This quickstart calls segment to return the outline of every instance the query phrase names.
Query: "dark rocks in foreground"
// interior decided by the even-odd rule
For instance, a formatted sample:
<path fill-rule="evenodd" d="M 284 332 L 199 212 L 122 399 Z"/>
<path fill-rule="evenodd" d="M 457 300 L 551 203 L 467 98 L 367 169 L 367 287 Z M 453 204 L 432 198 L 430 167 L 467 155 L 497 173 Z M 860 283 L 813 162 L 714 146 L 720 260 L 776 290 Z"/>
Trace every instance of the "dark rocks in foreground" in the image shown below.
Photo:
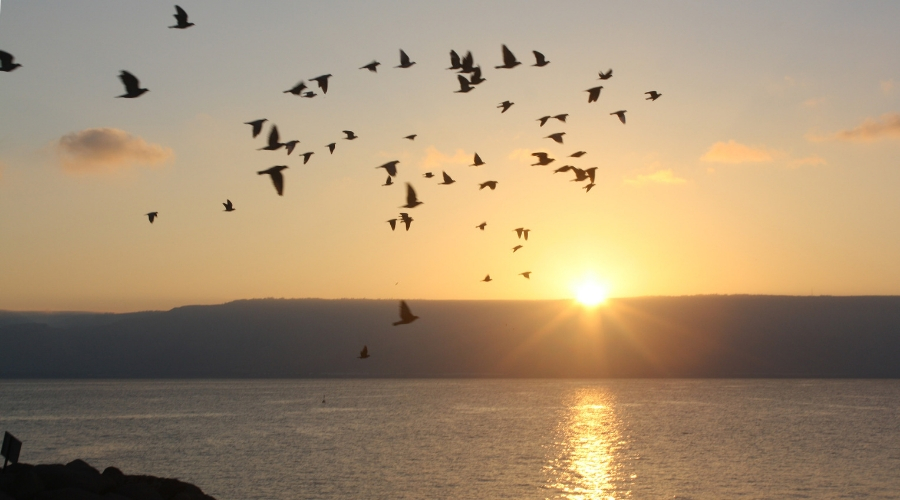
<path fill-rule="evenodd" d="M 59 464 L 32 465 L 21 463 L 8 466 L 4 472 L 0 473 L 0 500 L 215 500 L 210 496 L 205 494 L 197 486 L 174 479 L 142 475 L 126 475 L 114 467 L 107 467 L 102 473 L 82 460 L 75 460 L 65 465 Z"/>

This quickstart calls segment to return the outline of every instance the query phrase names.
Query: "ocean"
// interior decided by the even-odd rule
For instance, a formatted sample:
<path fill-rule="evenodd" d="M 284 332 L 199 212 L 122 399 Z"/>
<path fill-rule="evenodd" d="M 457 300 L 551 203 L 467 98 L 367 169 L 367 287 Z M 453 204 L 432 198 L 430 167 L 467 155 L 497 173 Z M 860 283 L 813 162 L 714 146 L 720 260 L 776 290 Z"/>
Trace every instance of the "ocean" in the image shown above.
<path fill-rule="evenodd" d="M 188 480 L 219 500 L 284 499 L 777 499 L 900 498 L 900 380 L 743 380 L 301 379 L 289 380 L 41 380 L 0 382 L 0 430 L 8 430 L 24 442 L 20 460 L 29 463 L 65 463 L 79 457 L 99 469 L 114 465 L 127 474 L 148 474 Z"/>

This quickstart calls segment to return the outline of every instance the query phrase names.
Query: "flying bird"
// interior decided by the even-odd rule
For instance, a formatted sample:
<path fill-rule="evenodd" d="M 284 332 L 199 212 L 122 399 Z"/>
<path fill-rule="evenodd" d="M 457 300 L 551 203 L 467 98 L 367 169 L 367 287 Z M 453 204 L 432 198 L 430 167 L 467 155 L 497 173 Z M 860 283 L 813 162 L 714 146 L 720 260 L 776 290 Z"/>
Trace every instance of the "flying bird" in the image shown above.
<path fill-rule="evenodd" d="M 622 124 L 626 124 L 626 120 L 625 116 L 626 110 L 621 110 L 609 114 L 612 115 L 617 115 Z"/>
<path fill-rule="evenodd" d="M 644 92 L 649 96 L 644 100 L 652 100 L 654 101 L 662 95 L 662 94 L 659 93 L 655 91 Z"/>
<path fill-rule="evenodd" d="M 439 183 L 441 185 L 449 185 L 455 182 L 446 172 L 442 171 L 443 178 L 443 182 Z"/>
<path fill-rule="evenodd" d="M 497 107 L 502 109 L 501 113 L 505 113 L 514 103 L 509 101 L 505 101 L 501 103 Z"/>
<path fill-rule="evenodd" d="M 268 139 L 268 145 L 257 150 L 271 150 L 273 151 L 281 148 L 285 144 L 279 142 L 280 136 L 276 125 L 272 125 Z"/>
<path fill-rule="evenodd" d="M 611 78 L 614 70 L 610 69 L 605 73 L 601 72 L 603 71 L 599 72 L 599 79 L 602 80 L 607 80 Z"/>
<path fill-rule="evenodd" d="M 487 181 L 479 184 L 480 188 L 479 189 L 481 190 L 487 187 L 493 190 L 495 189 L 497 184 L 498 184 L 498 181 Z"/>
<path fill-rule="evenodd" d="M 410 141 L 414 141 L 417 136 L 417 134 L 413 134 L 406 136 L 403 138 L 410 140 Z"/>
<path fill-rule="evenodd" d="M 423 203 L 417 199 L 416 194 L 413 188 L 410 183 L 406 183 L 407 189 L 407 195 L 406 199 L 407 201 L 406 205 L 405 205 L 400 208 L 409 208 L 411 209 Z"/>
<path fill-rule="evenodd" d="M 225 208 L 225 210 L 223 211 L 229 212 L 234 211 L 233 205 L 231 201 L 227 199 L 225 203 L 223 203 L 223 205 Z"/>
<path fill-rule="evenodd" d="M 475 153 L 474 158 L 473 164 L 469 165 L 472 166 L 480 166 L 484 164 L 485 164 L 477 153 Z"/>
<path fill-rule="evenodd" d="M 550 63 L 548 62 L 543 54 L 537 51 L 532 51 L 536 59 L 536 63 L 532 66 L 541 67 L 546 66 L 546 65 Z"/>
<path fill-rule="evenodd" d="M 258 136 L 262 129 L 263 123 L 268 119 L 261 119 L 253 121 L 244 123 L 252 126 L 253 134 L 254 138 Z"/>
<path fill-rule="evenodd" d="M 471 52 L 469 51 L 461 60 L 461 66 L 459 70 L 460 73 L 473 73 L 475 69 L 474 66 L 474 60 Z"/>
<path fill-rule="evenodd" d="M 516 232 L 517 232 L 517 237 L 521 239 L 524 235 L 525 240 L 527 241 L 528 239 L 528 235 L 530 231 L 530 229 L 526 229 L 522 227 L 512 230 Z"/>
<path fill-rule="evenodd" d="M 564 123 L 565 123 L 568 115 L 569 114 L 565 113 L 563 114 L 559 114 L 552 117 L 554 118 Z"/>
<path fill-rule="evenodd" d="M 451 50 L 450 53 L 451 67 L 447 68 L 449 70 L 456 70 L 462 68 L 461 61 L 459 56 L 455 50 Z"/>
<path fill-rule="evenodd" d="M 374 168 L 384 168 L 391 178 L 397 175 L 397 165 L 400 161 L 396 159 L 395 161 L 391 161 L 384 164 Z"/>
<path fill-rule="evenodd" d="M 582 156 L 587 153 L 584 151 L 578 151 L 568 156 L 578 158 Z"/>
<path fill-rule="evenodd" d="M 304 159 L 303 163 L 304 165 L 308 162 L 310 158 L 314 153 L 315 152 L 306 152 L 301 155 Z"/>
<path fill-rule="evenodd" d="M 589 89 L 587 89 L 586 92 L 589 92 L 589 98 L 588 103 L 591 103 L 597 101 L 600 95 L 600 93 L 603 88 L 603 86 L 600 86 Z"/>
<path fill-rule="evenodd" d="M 376 61 L 372 61 L 372 62 L 359 68 L 360 69 L 367 69 L 371 72 L 377 72 L 377 68 L 380 64 L 380 63 Z"/>
<path fill-rule="evenodd" d="M 517 61 L 513 53 L 509 50 L 505 44 L 502 47 L 502 51 L 504 64 L 500 66 L 496 66 L 495 68 L 498 69 L 504 68 L 509 69 L 513 68 L 521 63 Z"/>
<path fill-rule="evenodd" d="M 532 164 L 533 167 L 539 165 L 544 166 L 552 163 L 556 159 L 549 158 L 547 153 L 541 152 L 533 153 L 532 152 L 532 156 L 538 157 L 538 163 Z"/>
<path fill-rule="evenodd" d="M 487 80 L 481 77 L 481 70 L 480 66 L 475 67 L 469 80 L 470 85 L 478 85 Z"/>
<path fill-rule="evenodd" d="M 411 323 L 420 317 L 412 314 L 410 309 L 406 303 L 407 302 L 400 300 L 400 321 L 392 323 L 394 326 Z"/>
<path fill-rule="evenodd" d="M 527 272 L 519 273 L 519 275 L 520 275 L 527 279 L 530 279 L 530 276 L 531 272 L 529 271 Z"/>
<path fill-rule="evenodd" d="M 369 357 L 368 350 L 366 345 L 365 344 L 363 348 L 360 352 L 360 355 L 357 357 L 360 359 L 365 359 Z"/>
<path fill-rule="evenodd" d="M 311 91 L 308 91 L 301 94 L 301 97 L 308 98 L 312 98 L 316 96 L 317 95 L 315 92 Z"/>
<path fill-rule="evenodd" d="M 168 28 L 185 29 L 195 25 L 196 24 L 188 22 L 188 15 L 179 5 L 175 5 L 176 12 L 173 16 L 176 20 L 176 26 L 171 26 Z"/>
<path fill-rule="evenodd" d="M 411 62 L 407 54 L 400 48 L 400 65 L 395 68 L 408 68 L 415 64 L 415 62 Z"/>
<path fill-rule="evenodd" d="M 401 221 L 405 224 L 406 228 L 406 231 L 408 231 L 413 220 L 415 220 L 410 217 L 409 217 L 408 213 L 399 213 Z"/>
<path fill-rule="evenodd" d="M 512 248 L 513 253 L 514 253 L 519 249 L 524 247 L 521 245 L 516 245 L 516 246 Z"/>
<path fill-rule="evenodd" d="M 540 126 L 543 127 L 544 125 L 551 117 L 550 115 L 546 115 L 548 116 L 544 116 L 536 120 L 540 122 Z"/>
<path fill-rule="evenodd" d="M 298 84 L 293 87 L 292 88 L 285 91 L 282 93 L 290 93 L 294 95 L 301 95 L 303 92 L 307 87 L 304 81 L 301 80 Z"/>
<path fill-rule="evenodd" d="M 325 74 L 327 75 L 323 75 L 310 79 L 313 81 L 317 81 L 318 87 L 322 90 L 323 94 L 327 94 L 328 86 L 328 79 L 333 75 L 329 74 Z"/>
<path fill-rule="evenodd" d="M 154 221 L 157 216 L 158 218 L 158 212 L 151 212 L 146 214 L 145 214 L 148 218 L 150 223 L 152 224 Z"/>
<path fill-rule="evenodd" d="M 488 282 L 492 281 L 492 279 L 489 274 L 487 275 L 486 275 L 484 279 L 480 280 L 484 282 Z"/>
<path fill-rule="evenodd" d="M 287 155 L 290 155 L 294 149 L 296 145 L 301 141 L 297 140 L 293 140 L 291 141 L 286 142 L 282 145 L 284 145 L 287 151 Z"/>
<path fill-rule="evenodd" d="M 344 130 L 343 132 L 347 137 L 344 138 L 347 140 L 353 140 L 359 137 L 352 131 L 348 130 Z"/>
<path fill-rule="evenodd" d="M 392 229 L 392 231 L 395 230 L 396 226 L 397 219 L 395 218 L 387 221 L 390 225 Z"/>
<path fill-rule="evenodd" d="M 545 137 L 545 138 L 549 138 L 560 144 L 563 144 L 563 140 L 562 136 L 565 135 L 565 132 L 558 132 L 560 133 L 555 133 Z"/>
<path fill-rule="evenodd" d="M 388 186 L 393 185 L 393 181 L 391 176 L 389 174 L 385 182 L 386 183 L 381 186 Z"/>
<path fill-rule="evenodd" d="M 583 171 L 587 174 L 591 184 L 594 184 L 595 180 L 595 173 L 597 169 L 597 167 L 593 167 L 586 169 Z"/>
<path fill-rule="evenodd" d="M 280 165 L 278 166 L 274 166 L 266 170 L 258 171 L 258 174 L 261 175 L 268 174 L 271 178 L 277 192 L 279 196 L 283 196 L 283 189 L 284 183 L 283 176 L 281 171 L 289 167 L 284 165 Z"/>
<path fill-rule="evenodd" d="M 560 173 L 572 170 L 576 167 L 574 167 L 570 165 L 565 165 L 557 169 L 553 172 L 556 173 Z"/>
<path fill-rule="evenodd" d="M 126 89 L 126 93 L 116 97 L 127 98 L 135 98 L 149 91 L 145 88 L 140 88 L 139 80 L 134 75 L 127 71 L 123 70 L 120 73 L 119 77 Z"/>
<path fill-rule="evenodd" d="M 595 185 L 594 183 L 591 183 L 587 185 L 582 188 L 586 190 L 586 193 L 590 191 Z"/>
<path fill-rule="evenodd" d="M 330 154 L 333 154 L 336 144 L 337 143 L 331 143 L 326 145 L 326 147 L 328 147 L 330 151 Z"/>
<path fill-rule="evenodd" d="M 0 71 L 7 72 L 11 72 L 22 65 L 14 62 L 14 56 L 7 52 L 0 50 Z"/>
<path fill-rule="evenodd" d="M 579 182 L 584 181 L 589 179 L 588 175 L 585 170 L 573 167 L 572 170 L 575 174 L 576 178 L 571 181 L 573 182 Z"/>
<path fill-rule="evenodd" d="M 467 80 L 465 76 L 461 75 L 457 75 L 460 88 L 459 90 L 454 91 L 454 93 L 466 93 L 472 90 L 474 87 L 471 86 L 469 80 Z"/>
<path fill-rule="evenodd" d="M 423 174 L 423 177 L 427 178 L 431 178 L 435 176 L 434 175 L 432 172 L 427 172 Z"/>
<path fill-rule="evenodd" d="M 475 226 L 477 228 L 483 231 L 485 231 L 484 230 L 486 226 L 486 222 L 484 222 L 480 224 Z"/>

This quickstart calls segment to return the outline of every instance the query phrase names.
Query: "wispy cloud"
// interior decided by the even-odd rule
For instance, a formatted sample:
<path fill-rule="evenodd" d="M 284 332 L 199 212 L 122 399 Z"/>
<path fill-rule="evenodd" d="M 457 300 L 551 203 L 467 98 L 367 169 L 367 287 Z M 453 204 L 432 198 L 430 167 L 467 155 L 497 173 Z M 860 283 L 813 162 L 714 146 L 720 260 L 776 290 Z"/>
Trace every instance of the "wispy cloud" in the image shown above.
<path fill-rule="evenodd" d="M 425 152 L 425 156 L 420 163 L 420 167 L 426 170 L 431 170 L 440 168 L 445 165 L 450 164 L 458 164 L 467 165 L 473 162 L 474 154 L 469 154 L 459 148 L 453 155 L 448 155 L 440 151 L 433 146 L 428 146 Z"/>
<path fill-rule="evenodd" d="M 825 102 L 825 98 L 810 98 L 802 102 L 802 105 L 807 108 L 811 108 L 812 109 L 817 108 Z"/>
<path fill-rule="evenodd" d="M 816 155 L 806 157 L 792 160 L 789 162 L 789 166 L 793 167 L 812 166 L 825 165 L 827 164 L 826 160 Z"/>
<path fill-rule="evenodd" d="M 65 135 L 59 139 L 56 149 L 62 168 L 69 173 L 93 173 L 114 171 L 134 165 L 156 165 L 167 161 L 174 157 L 173 151 L 169 148 L 148 142 L 119 129 L 109 128 L 91 128 Z"/>
<path fill-rule="evenodd" d="M 892 96 L 894 92 L 896 85 L 895 81 L 892 79 L 888 80 L 880 81 L 880 88 L 883 94 L 887 96 Z"/>
<path fill-rule="evenodd" d="M 632 178 L 625 179 L 625 183 L 631 185 L 661 184 L 674 185 L 683 184 L 687 182 L 686 180 L 677 176 L 672 169 L 662 169 L 649 174 L 640 174 Z"/>
<path fill-rule="evenodd" d="M 853 128 L 826 135 L 821 135 L 810 133 L 806 135 L 807 139 L 813 142 L 840 141 L 843 142 L 872 142 L 884 139 L 900 139 L 900 113 L 891 113 L 883 115 L 877 119 L 871 118 L 867 118 L 859 125 Z"/>
<path fill-rule="evenodd" d="M 718 142 L 712 145 L 706 153 L 701 157 L 701 161 L 723 163 L 741 163 L 768 162 L 773 160 L 772 154 L 766 149 L 744 145 L 730 139 L 728 142 Z"/>
<path fill-rule="evenodd" d="M 508 154 L 508 159 L 512 161 L 534 161 L 535 157 L 531 155 L 534 151 L 528 149 L 517 149 Z"/>

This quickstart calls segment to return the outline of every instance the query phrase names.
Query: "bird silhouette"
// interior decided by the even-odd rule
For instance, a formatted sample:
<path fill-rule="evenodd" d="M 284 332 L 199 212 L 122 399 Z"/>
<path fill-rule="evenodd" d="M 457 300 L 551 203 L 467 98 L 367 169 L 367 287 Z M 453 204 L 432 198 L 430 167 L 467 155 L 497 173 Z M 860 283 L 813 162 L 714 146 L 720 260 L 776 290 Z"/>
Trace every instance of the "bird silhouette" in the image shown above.
<path fill-rule="evenodd" d="M 482 67 L 478 66 L 473 69 L 472 75 L 469 79 L 469 83 L 472 85 L 478 85 L 487 80 L 482 77 L 482 73 L 481 68 Z"/>
<path fill-rule="evenodd" d="M 123 70 L 120 73 L 119 77 L 126 89 L 126 93 L 116 97 L 127 98 L 135 98 L 149 91 L 145 88 L 140 88 L 139 80 L 134 75 L 127 71 Z"/>
<path fill-rule="evenodd" d="M 509 69 L 513 68 L 521 63 L 517 61 L 513 53 L 509 50 L 505 44 L 502 47 L 502 51 L 504 64 L 499 66 L 495 66 L 496 69 L 500 69 L 502 68 Z"/>
<path fill-rule="evenodd" d="M 391 176 L 389 174 L 385 182 L 386 183 L 381 186 L 388 186 L 393 185 L 393 180 Z"/>
<path fill-rule="evenodd" d="M 485 164 L 477 153 L 474 154 L 474 159 L 473 164 L 469 165 L 472 166 L 480 166 Z"/>
<path fill-rule="evenodd" d="M 531 272 L 530 271 L 526 272 L 519 273 L 519 275 L 520 275 L 527 279 L 530 279 L 530 276 Z"/>
<path fill-rule="evenodd" d="M 599 87 L 594 87 L 590 89 L 587 89 L 586 92 L 589 92 L 589 98 L 588 103 L 591 103 L 597 101 L 603 88 L 603 86 L 597 86 Z"/>
<path fill-rule="evenodd" d="M 625 116 L 626 110 L 621 110 L 609 114 L 612 115 L 617 115 L 622 124 L 626 124 L 626 120 Z"/>
<path fill-rule="evenodd" d="M 301 80 L 299 83 L 290 89 L 283 91 L 283 93 L 290 93 L 294 95 L 301 95 L 307 87 L 304 81 Z"/>
<path fill-rule="evenodd" d="M 399 310 L 400 317 L 400 321 L 394 322 L 393 325 L 395 326 L 403 324 L 408 324 L 414 321 L 420 317 L 413 315 L 410 309 L 404 300 L 400 300 L 400 312 Z"/>
<path fill-rule="evenodd" d="M 659 93 L 655 91 L 644 92 L 649 96 L 644 100 L 652 100 L 654 101 L 662 95 L 662 94 Z"/>
<path fill-rule="evenodd" d="M 410 183 L 406 183 L 407 189 L 407 195 L 406 199 L 407 201 L 406 205 L 402 206 L 402 208 L 409 208 L 411 209 L 423 203 L 417 199 L 416 194 L 413 188 Z"/>
<path fill-rule="evenodd" d="M 578 151 L 574 153 L 568 156 L 571 156 L 569 157 L 579 158 L 585 154 L 587 153 L 584 151 Z"/>
<path fill-rule="evenodd" d="M 283 143 L 287 151 L 287 155 L 293 154 L 292 153 L 295 147 L 300 141 L 298 140 L 294 140 Z"/>
<path fill-rule="evenodd" d="M 14 56 L 7 52 L 0 50 L 0 71 L 7 72 L 11 72 L 22 65 L 14 62 Z"/>
<path fill-rule="evenodd" d="M 375 168 L 377 169 L 380 168 L 384 168 L 391 178 L 397 175 L 397 164 L 401 161 L 397 160 L 393 160 Z"/>
<path fill-rule="evenodd" d="M 406 136 L 403 138 L 410 140 L 410 141 L 414 141 L 417 136 L 417 134 L 413 134 Z"/>
<path fill-rule="evenodd" d="M 588 192 L 596 185 L 593 183 L 591 183 L 587 185 L 582 188 L 586 190 L 586 192 Z"/>
<path fill-rule="evenodd" d="M 411 61 L 407 54 L 401 49 L 400 52 L 400 65 L 395 68 L 408 68 L 417 63 Z"/>
<path fill-rule="evenodd" d="M 343 133 L 346 134 L 345 140 L 353 140 L 359 137 L 352 131 L 348 130 L 344 130 Z"/>
<path fill-rule="evenodd" d="M 588 175 L 585 170 L 573 167 L 572 170 L 575 174 L 576 178 L 571 181 L 573 182 L 579 182 L 584 181 L 589 179 Z"/>
<path fill-rule="evenodd" d="M 323 94 L 327 94 L 328 86 L 328 79 L 333 75 L 329 74 L 325 74 L 327 75 L 322 75 L 315 78 L 311 78 L 312 81 L 317 81 L 318 87 L 322 90 Z"/>
<path fill-rule="evenodd" d="M 492 281 L 492 279 L 489 274 L 487 275 L 486 275 L 484 279 L 480 280 L 484 282 L 488 282 Z"/>
<path fill-rule="evenodd" d="M 457 75 L 460 88 L 459 90 L 454 91 L 454 93 L 466 93 L 472 90 L 474 87 L 471 86 L 469 80 L 467 80 L 465 76 L 461 75 Z"/>
<path fill-rule="evenodd" d="M 605 73 L 601 72 L 603 71 L 599 72 L 599 79 L 602 80 L 607 80 L 611 78 L 614 70 L 610 69 Z"/>
<path fill-rule="evenodd" d="M 366 345 L 365 344 L 363 348 L 360 352 L 360 355 L 357 357 L 360 359 L 365 359 L 370 357 L 369 353 L 368 355 L 368 350 Z"/>
<path fill-rule="evenodd" d="M 548 116 L 544 116 L 536 120 L 540 122 L 540 126 L 543 127 L 544 125 L 551 117 L 550 115 L 546 115 Z"/>
<path fill-rule="evenodd" d="M 516 246 L 512 248 L 513 253 L 514 253 L 519 249 L 524 247 L 521 245 L 516 245 Z"/>
<path fill-rule="evenodd" d="M 312 98 L 316 96 L 317 95 L 315 92 L 311 91 L 308 91 L 301 94 L 301 97 L 308 98 Z"/>
<path fill-rule="evenodd" d="M 588 176 L 590 183 L 593 184 L 595 180 L 595 173 L 597 169 L 597 167 L 593 167 L 589 168 L 584 170 L 584 171 Z"/>
<path fill-rule="evenodd" d="M 560 173 L 572 170 L 574 167 L 570 165 L 565 165 L 557 169 L 553 172 L 556 173 Z"/>
<path fill-rule="evenodd" d="M 397 219 L 395 218 L 387 221 L 390 225 L 392 229 L 392 231 L 395 230 L 396 226 Z"/>
<path fill-rule="evenodd" d="M 459 69 L 459 73 L 473 73 L 475 69 L 474 68 L 474 60 L 471 52 L 467 52 L 466 56 L 461 59 L 461 66 Z"/>
<path fill-rule="evenodd" d="M 195 25 L 196 24 L 188 22 L 188 15 L 179 5 L 175 5 L 176 12 L 173 16 L 176 20 L 176 26 L 171 26 L 168 28 L 185 29 Z"/>
<path fill-rule="evenodd" d="M 461 63 L 460 57 L 455 50 L 451 50 L 450 53 L 451 67 L 447 68 L 449 70 L 456 70 L 462 68 Z"/>
<path fill-rule="evenodd" d="M 257 150 L 271 150 L 273 151 L 279 149 L 285 145 L 283 143 L 279 142 L 280 136 L 276 125 L 272 125 L 268 139 L 268 145 Z"/>
<path fill-rule="evenodd" d="M 280 165 L 278 166 L 274 166 L 262 171 L 258 171 L 258 174 L 261 175 L 268 174 L 271 178 L 272 181 L 279 196 L 283 196 L 283 192 L 284 180 L 281 171 L 289 167 L 284 165 Z"/>
<path fill-rule="evenodd" d="M 401 221 L 405 224 L 406 228 L 406 231 L 408 231 L 413 220 L 415 220 L 410 217 L 409 217 L 408 213 L 399 213 Z"/>
<path fill-rule="evenodd" d="M 154 221 L 157 216 L 158 218 L 158 212 L 151 212 L 146 214 L 145 214 L 148 218 L 150 223 L 152 224 Z"/>
<path fill-rule="evenodd" d="M 431 178 L 435 176 L 434 175 L 432 172 L 427 172 L 423 174 L 423 177 L 427 178 Z"/>
<path fill-rule="evenodd" d="M 477 228 L 483 231 L 484 231 L 485 228 L 487 223 L 485 222 L 484 222 L 480 224 L 475 226 Z"/>
<path fill-rule="evenodd" d="M 518 238 L 522 239 L 523 235 L 526 242 L 528 239 L 528 235 L 530 231 L 530 229 L 526 229 L 522 227 L 512 230 L 517 233 Z"/>
<path fill-rule="evenodd" d="M 380 64 L 379 62 L 373 60 L 372 62 L 359 68 L 360 69 L 367 69 L 371 72 L 377 72 L 377 66 L 381 65 Z"/>
<path fill-rule="evenodd" d="M 442 171 L 443 178 L 443 182 L 442 182 L 438 184 L 445 185 L 449 185 L 455 182 L 446 172 Z"/>
<path fill-rule="evenodd" d="M 225 208 L 225 210 L 223 211 L 230 212 L 235 210 L 231 201 L 227 199 L 225 203 L 223 203 L 223 205 Z"/>
<path fill-rule="evenodd" d="M 262 129 L 263 123 L 268 119 L 261 119 L 253 121 L 244 123 L 252 126 L 253 136 L 254 138 L 258 136 Z"/>
<path fill-rule="evenodd" d="M 538 157 L 538 163 L 532 164 L 533 167 L 539 165 L 544 166 L 551 163 L 556 160 L 549 157 L 547 153 L 541 152 L 533 153 L 532 152 L 532 156 Z"/>
<path fill-rule="evenodd" d="M 497 107 L 502 109 L 501 113 L 505 113 L 514 103 L 509 101 L 505 101 L 501 103 Z"/>
<path fill-rule="evenodd" d="M 495 189 L 497 184 L 498 184 L 498 181 L 487 181 L 478 185 L 480 186 L 479 190 L 481 190 L 487 187 L 493 190 Z"/>
<path fill-rule="evenodd" d="M 336 146 L 336 143 L 331 143 L 326 145 L 326 147 L 328 147 L 330 151 L 330 154 L 333 154 L 334 151 Z"/>
<path fill-rule="evenodd" d="M 536 59 L 536 63 L 532 66 L 541 67 L 546 66 L 546 65 L 550 63 L 548 62 L 543 54 L 537 51 L 532 51 Z"/>
<path fill-rule="evenodd" d="M 560 144 L 563 144 L 563 140 L 562 136 L 565 135 L 565 132 L 558 132 L 560 133 L 555 133 L 545 137 L 545 138 L 549 138 Z"/>
<path fill-rule="evenodd" d="M 568 115 L 569 114 L 566 113 L 562 114 L 554 115 L 553 118 L 554 118 L 564 123 L 565 123 Z"/>
<path fill-rule="evenodd" d="M 307 152 L 300 155 L 304 158 L 303 163 L 304 165 L 308 162 L 310 158 L 314 153 L 315 152 Z"/>

